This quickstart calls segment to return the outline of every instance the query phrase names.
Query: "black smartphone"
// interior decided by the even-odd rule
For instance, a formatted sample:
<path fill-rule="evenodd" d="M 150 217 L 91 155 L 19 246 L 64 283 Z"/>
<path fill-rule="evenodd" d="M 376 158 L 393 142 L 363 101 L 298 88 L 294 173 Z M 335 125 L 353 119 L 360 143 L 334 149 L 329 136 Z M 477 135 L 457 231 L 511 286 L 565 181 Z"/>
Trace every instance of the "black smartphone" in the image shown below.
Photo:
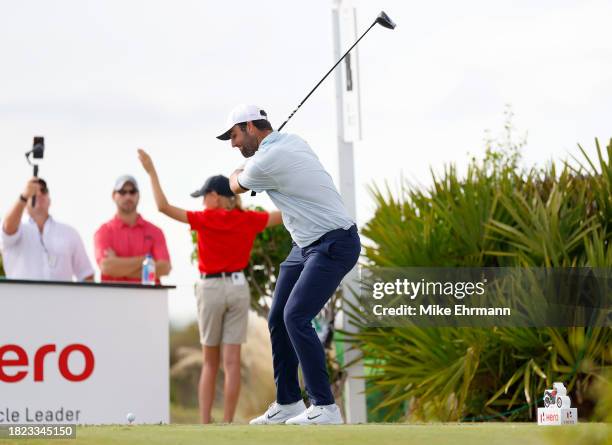
<path fill-rule="evenodd" d="M 38 159 L 42 159 L 44 156 L 44 137 L 36 136 L 38 137 L 34 137 L 33 142 L 33 147 L 32 152 L 33 158 Z"/>

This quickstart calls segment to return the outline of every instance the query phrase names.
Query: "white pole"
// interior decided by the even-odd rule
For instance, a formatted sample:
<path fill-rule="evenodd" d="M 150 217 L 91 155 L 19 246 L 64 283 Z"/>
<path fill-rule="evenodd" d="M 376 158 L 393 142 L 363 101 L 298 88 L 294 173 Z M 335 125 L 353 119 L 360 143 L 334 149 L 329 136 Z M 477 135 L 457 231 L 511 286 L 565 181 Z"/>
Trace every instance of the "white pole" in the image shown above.
<path fill-rule="evenodd" d="M 340 66 L 336 73 L 337 136 L 339 163 L 339 190 L 350 216 L 356 221 L 356 202 L 353 141 L 360 138 L 360 114 L 357 48 L 355 48 Z M 346 369 L 347 377 L 344 389 L 344 403 L 347 423 L 367 423 L 367 417 L 364 380 L 360 377 L 364 375 L 363 361 L 359 361 Z M 332 12 L 334 45 L 334 60 L 338 60 L 346 49 L 357 39 L 355 9 L 345 0 L 333 0 Z M 355 302 L 350 289 L 358 289 L 359 281 L 356 266 L 345 278 L 343 282 L 343 298 Z M 344 363 L 352 362 L 359 355 L 358 351 L 350 350 L 345 346 L 344 357 Z M 355 327 L 349 324 L 349 320 L 344 314 L 340 314 L 342 330 L 355 332 Z M 343 40 L 351 40 L 347 46 Z"/>

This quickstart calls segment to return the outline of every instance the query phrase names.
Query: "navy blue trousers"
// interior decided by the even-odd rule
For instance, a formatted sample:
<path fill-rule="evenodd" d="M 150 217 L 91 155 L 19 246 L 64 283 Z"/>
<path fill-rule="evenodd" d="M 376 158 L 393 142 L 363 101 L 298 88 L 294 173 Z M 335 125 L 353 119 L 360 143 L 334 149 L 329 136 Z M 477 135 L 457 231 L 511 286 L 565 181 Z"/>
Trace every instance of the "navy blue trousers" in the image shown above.
<path fill-rule="evenodd" d="M 277 402 L 281 404 L 290 404 L 302 399 L 298 378 L 298 364 L 301 366 L 307 392 L 311 402 L 316 405 L 326 405 L 335 403 L 331 392 L 327 370 L 324 349 L 311 323 L 337 289 L 342 279 L 355 266 L 360 254 L 360 241 L 356 226 L 352 226 L 349 230 L 339 229 L 329 232 L 312 244 L 304 248 L 300 248 L 295 244 L 285 261 L 281 263 L 268 321 L 272 347 L 274 372 L 277 394 Z"/>

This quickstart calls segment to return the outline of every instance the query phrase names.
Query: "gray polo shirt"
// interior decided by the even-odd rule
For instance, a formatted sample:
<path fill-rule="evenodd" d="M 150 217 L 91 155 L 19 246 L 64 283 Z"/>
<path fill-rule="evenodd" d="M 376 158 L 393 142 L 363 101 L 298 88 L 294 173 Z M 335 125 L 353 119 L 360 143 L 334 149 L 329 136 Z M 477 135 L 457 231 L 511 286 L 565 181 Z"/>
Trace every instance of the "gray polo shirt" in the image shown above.
<path fill-rule="evenodd" d="M 324 168 L 315 153 L 305 141 L 296 135 L 279 133 L 274 131 L 263 140 L 254 156 L 248 159 L 243 172 L 238 175 L 238 181 L 241 186 L 259 192 L 266 191 L 273 202 L 282 213 L 284 224 L 298 246 L 304 247 L 312 243 L 329 231 L 341 228 L 347 229 L 354 223 L 347 213 L 342 200 L 330 176 Z"/>

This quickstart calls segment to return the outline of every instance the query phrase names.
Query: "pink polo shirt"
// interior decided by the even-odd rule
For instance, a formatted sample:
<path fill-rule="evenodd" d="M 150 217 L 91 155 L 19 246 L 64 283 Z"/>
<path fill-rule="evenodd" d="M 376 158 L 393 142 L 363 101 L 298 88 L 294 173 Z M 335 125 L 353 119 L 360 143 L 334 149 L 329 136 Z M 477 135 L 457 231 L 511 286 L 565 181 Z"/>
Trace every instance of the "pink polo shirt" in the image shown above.
<path fill-rule="evenodd" d="M 158 227 L 147 221 L 139 215 L 135 225 L 130 226 L 125 223 L 117 216 L 101 226 L 95 234 L 94 239 L 96 260 L 99 266 L 105 255 L 105 251 L 109 248 L 113 250 L 118 257 L 124 257 L 143 256 L 150 253 L 156 261 L 161 260 L 170 261 L 165 238 L 162 231 Z M 113 277 L 102 274 L 101 281 L 116 281 L 141 282 L 139 278 L 119 277 Z"/>

